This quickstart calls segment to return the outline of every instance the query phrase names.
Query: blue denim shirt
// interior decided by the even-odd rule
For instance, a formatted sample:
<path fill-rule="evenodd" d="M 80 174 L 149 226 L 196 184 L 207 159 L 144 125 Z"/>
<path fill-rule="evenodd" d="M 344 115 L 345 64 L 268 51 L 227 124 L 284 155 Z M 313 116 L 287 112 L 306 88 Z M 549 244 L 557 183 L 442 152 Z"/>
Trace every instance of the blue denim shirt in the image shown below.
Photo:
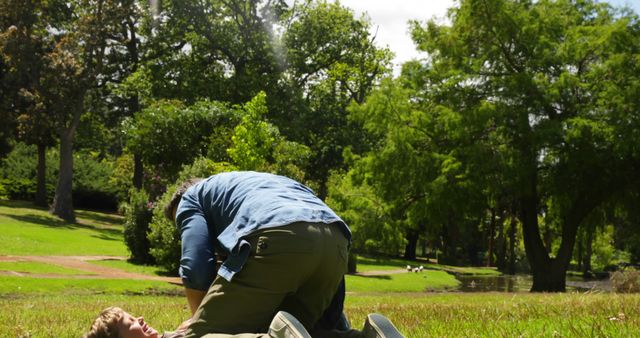
<path fill-rule="evenodd" d="M 182 254 L 179 271 L 185 286 L 192 289 L 207 290 L 215 277 L 215 254 L 228 257 L 216 273 L 228 281 L 242 268 L 251 250 L 250 244 L 242 238 L 258 230 L 286 225 L 297 222 L 330 223 L 338 222 L 343 225 L 346 238 L 351 240 L 351 234 L 347 225 L 324 203 L 315 194 L 311 189 L 291 179 L 273 174 L 253 172 L 230 172 L 214 175 L 190 187 L 183 195 L 177 209 L 176 222 L 181 234 L 182 246 Z"/>

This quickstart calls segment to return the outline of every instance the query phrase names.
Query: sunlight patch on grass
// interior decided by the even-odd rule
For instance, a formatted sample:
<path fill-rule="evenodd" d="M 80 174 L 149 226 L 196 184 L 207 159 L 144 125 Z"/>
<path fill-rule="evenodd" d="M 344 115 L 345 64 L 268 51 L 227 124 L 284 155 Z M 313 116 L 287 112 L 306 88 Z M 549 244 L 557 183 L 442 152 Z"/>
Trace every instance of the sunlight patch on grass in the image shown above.
<path fill-rule="evenodd" d="M 420 273 L 405 273 L 375 276 L 368 276 L 346 275 L 346 286 L 348 292 L 423 292 L 427 290 L 442 290 L 456 287 L 459 283 L 454 276 L 442 271 L 424 271 Z"/>
<path fill-rule="evenodd" d="M 118 223 L 112 223 L 108 220 L 117 220 L 117 218 L 102 217 L 103 214 L 88 212 L 85 215 L 96 219 L 89 218 L 90 224 L 103 222 L 101 226 L 79 223 L 70 224 L 50 215 L 46 210 L 33 207 L 24 202 L 6 201 L 0 201 L 0 255 L 104 255 L 127 256 L 128 252 L 123 241 L 122 226 Z"/>

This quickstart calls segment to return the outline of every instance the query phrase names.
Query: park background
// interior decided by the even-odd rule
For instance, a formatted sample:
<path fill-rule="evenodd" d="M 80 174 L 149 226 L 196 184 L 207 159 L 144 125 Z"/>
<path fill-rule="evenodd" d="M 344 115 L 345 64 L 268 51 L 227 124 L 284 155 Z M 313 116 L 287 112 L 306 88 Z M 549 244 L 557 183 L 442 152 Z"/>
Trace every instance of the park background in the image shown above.
<path fill-rule="evenodd" d="M 560 1 L 470 0 L 455 2 L 441 17 L 419 16 L 406 23 L 406 32 L 420 53 L 415 59 L 394 62 L 393 51 L 378 42 L 376 23 L 340 3 L 319 1 L 236 0 L 182 1 L 46 1 L 0 0 L 0 271 L 0 337 L 81 336 L 100 309 L 114 304 L 146 317 L 156 328 L 170 330 L 187 317 L 186 302 L 175 279 L 180 245 L 175 226 L 162 218 L 162 208 L 180 180 L 230 170 L 262 170 L 288 176 L 307 184 L 348 222 L 354 234 L 346 313 L 357 328 L 367 313 L 378 311 L 390 317 L 407 336 L 635 336 L 640 332 L 637 264 L 640 259 L 640 20 L 632 8 L 592 0 Z M 461 293 L 464 287 L 481 290 L 489 281 L 508 286 L 500 292 Z M 426 268 L 420 272 L 407 272 L 407 265 Z"/>

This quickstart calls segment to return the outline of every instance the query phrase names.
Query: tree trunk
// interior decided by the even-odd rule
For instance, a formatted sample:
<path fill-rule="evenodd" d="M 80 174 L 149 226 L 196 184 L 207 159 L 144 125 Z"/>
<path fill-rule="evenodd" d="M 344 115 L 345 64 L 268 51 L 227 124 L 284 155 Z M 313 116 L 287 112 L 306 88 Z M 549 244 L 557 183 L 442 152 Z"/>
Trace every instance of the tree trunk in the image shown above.
<path fill-rule="evenodd" d="M 510 224 L 509 233 L 509 260 L 508 273 L 515 276 L 516 270 L 516 255 L 515 251 L 516 243 L 516 227 L 517 223 L 515 217 L 516 216 L 512 216 Z"/>
<path fill-rule="evenodd" d="M 457 240 L 459 237 L 457 224 L 450 214 L 447 224 L 443 225 L 442 246 L 442 251 L 443 251 L 438 263 L 443 264 L 454 265 L 458 265 L 457 244 Z"/>
<path fill-rule="evenodd" d="M 530 291 L 533 292 L 566 292 L 566 272 L 567 268 L 560 264 L 557 259 L 549 259 L 547 264 L 534 266 L 532 264 L 532 270 L 534 270 L 533 279 L 533 285 Z"/>
<path fill-rule="evenodd" d="M 494 238 L 495 229 L 496 217 L 496 211 L 493 207 L 491 210 L 491 218 L 489 227 L 487 256 L 487 260 L 486 265 L 488 267 L 492 266 L 493 260 Z"/>
<path fill-rule="evenodd" d="M 577 210 L 573 209 L 568 212 L 566 217 L 561 220 L 562 232 L 562 238 L 560 247 L 555 258 L 551 259 L 541 239 L 537 222 L 537 216 L 535 212 L 535 200 L 528 198 L 524 198 L 522 212 L 524 242 L 527 253 L 527 257 L 531 266 L 533 278 L 532 292 L 562 292 L 566 291 L 566 272 L 568 269 L 576 238 L 579 223 L 583 219 L 586 214 L 583 210 Z"/>
<path fill-rule="evenodd" d="M 141 158 L 138 154 L 134 154 L 134 166 L 133 181 L 133 185 L 137 190 L 142 189 L 143 181 L 143 163 Z"/>
<path fill-rule="evenodd" d="M 46 177 L 46 146 L 43 144 L 38 144 L 37 147 L 38 155 L 37 174 L 37 178 L 36 193 L 34 202 L 36 206 L 46 207 L 47 205 Z"/>
<path fill-rule="evenodd" d="M 409 229 L 406 234 L 407 244 L 405 248 L 404 257 L 404 259 L 411 260 L 415 260 L 416 258 L 417 244 L 419 236 L 418 231 L 413 229 Z"/>
<path fill-rule="evenodd" d="M 73 207 L 72 196 L 73 164 L 73 130 L 64 130 L 60 136 L 60 159 L 59 176 L 56 191 L 51 209 L 51 213 L 69 222 L 75 222 L 75 215 Z"/>
<path fill-rule="evenodd" d="M 499 271 L 505 271 L 507 265 L 506 260 L 507 244 L 506 237 L 504 233 L 504 220 L 497 223 L 498 228 L 497 229 L 497 237 L 495 241 L 496 243 L 496 248 L 495 250 L 496 256 L 495 264 Z"/>
<path fill-rule="evenodd" d="M 563 235 L 561 248 L 556 259 L 551 259 L 542 240 L 538 222 L 537 175 L 534 165 L 530 169 L 526 178 L 526 185 L 520 197 L 520 216 L 523 228 L 523 236 L 527 257 L 532 271 L 533 279 L 532 292 L 563 292 L 566 290 L 565 283 L 568 260 L 563 256 L 567 246 L 565 232 L 566 224 L 563 224 Z M 571 240 L 575 242 L 575 233 Z"/>
<path fill-rule="evenodd" d="M 594 236 L 594 231 L 591 229 L 585 229 L 586 234 L 585 247 L 585 252 L 583 258 L 583 276 L 586 278 L 592 277 L 591 269 L 592 271 L 591 263 L 593 242 Z"/>
<path fill-rule="evenodd" d="M 576 251 L 577 270 L 579 271 L 583 271 L 582 267 L 583 259 L 583 248 L 584 242 L 583 238 L 584 236 L 584 232 L 582 232 L 582 233 L 578 235 L 578 239 Z"/>

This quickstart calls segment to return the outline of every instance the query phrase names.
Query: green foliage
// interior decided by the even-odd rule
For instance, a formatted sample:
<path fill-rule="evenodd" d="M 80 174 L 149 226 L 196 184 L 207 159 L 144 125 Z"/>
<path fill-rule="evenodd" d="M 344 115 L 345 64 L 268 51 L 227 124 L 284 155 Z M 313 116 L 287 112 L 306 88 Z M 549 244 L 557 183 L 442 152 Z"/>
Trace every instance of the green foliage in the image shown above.
<path fill-rule="evenodd" d="M 218 163 L 206 158 L 200 157 L 195 160 L 191 165 L 185 165 L 178 175 L 178 179 L 173 185 L 169 186 L 164 194 L 154 203 L 153 214 L 149 227 L 150 231 L 148 237 L 151 244 L 151 253 L 155 259 L 158 265 L 167 271 L 174 272 L 178 271 L 181 254 L 181 241 L 179 233 L 175 223 L 166 219 L 163 212 L 164 206 L 168 204 L 177 187 L 185 180 L 189 178 L 200 177 L 204 178 L 221 172 L 230 171 L 236 168 L 227 163 Z"/>
<path fill-rule="evenodd" d="M 410 83 L 408 77 L 395 80 L 385 79 L 377 90 L 373 91 L 364 104 L 350 107 L 351 117 L 361 122 L 366 130 L 375 138 L 379 140 L 372 150 L 360 156 L 354 156 L 350 174 L 353 185 L 366 187 L 384 209 L 387 217 L 395 223 L 388 231 L 398 232 L 412 239 L 414 246 L 418 235 L 424 235 L 436 243 L 442 243 L 442 258 L 447 258 L 454 262 L 460 259 L 473 261 L 477 255 L 476 251 L 463 254 L 461 249 L 467 241 L 473 242 L 478 219 L 486 207 L 481 184 L 484 178 L 482 171 L 465 161 L 471 158 L 489 158 L 486 148 L 475 146 L 471 140 L 476 128 L 481 128 L 485 120 L 479 115 L 475 122 L 463 123 L 461 114 L 445 107 L 433 105 L 429 100 L 417 100 L 413 98 L 423 94 Z M 415 254 L 415 249 L 404 251 L 408 258 Z M 464 128 L 465 133 L 457 129 Z"/>
<path fill-rule="evenodd" d="M 310 155 L 309 148 L 301 144 L 286 140 L 280 133 L 277 127 L 265 120 L 268 109 L 266 102 L 266 94 L 263 91 L 243 106 L 243 115 L 240 123 L 235 127 L 232 139 L 232 145 L 228 150 L 229 158 L 242 170 L 251 170 L 271 172 L 304 181 L 304 173 L 302 169 Z"/>
<path fill-rule="evenodd" d="M 232 139 L 232 146 L 228 151 L 230 157 L 238 166 L 242 170 L 258 170 L 266 167 L 270 159 L 275 144 L 280 136 L 277 128 L 264 120 L 268 109 L 266 105 L 266 94 L 263 91 L 243 106 L 244 113 L 240 123 L 234 128 L 234 135 Z"/>
<path fill-rule="evenodd" d="M 118 187 L 110 184 L 110 179 L 113 174 L 113 168 L 114 162 L 108 158 L 103 158 L 97 153 L 83 151 L 79 151 L 74 154 L 73 202 L 76 207 L 115 211 L 118 205 L 118 195 L 122 195 L 122 191 L 118 191 Z M 48 162 L 52 164 L 58 162 Z"/>
<path fill-rule="evenodd" d="M 326 203 L 341 216 L 349 226 L 353 234 L 352 251 L 364 253 L 384 253 L 392 255 L 396 255 L 406 243 L 401 228 L 401 223 L 393 219 L 389 213 L 389 207 L 381 198 L 376 195 L 371 187 L 363 183 L 359 185 L 354 183 L 353 174 L 343 174 L 335 173 L 330 177 L 328 185 L 329 192 Z"/>
<path fill-rule="evenodd" d="M 161 100 L 152 104 L 124 123 L 124 131 L 127 136 L 127 146 L 130 151 L 142 157 L 144 163 L 153 167 L 154 171 L 170 181 L 175 178 L 183 165 L 190 163 L 199 156 L 204 156 L 208 154 L 222 154 L 222 150 L 208 149 L 212 144 L 224 149 L 228 148 L 228 143 L 215 143 L 211 140 L 220 140 L 229 133 L 225 131 L 231 129 L 236 122 L 236 113 L 224 103 L 208 101 L 202 101 L 190 106 L 186 106 L 178 101 Z M 213 159 L 217 161 L 226 161 L 227 157 Z"/>
<path fill-rule="evenodd" d="M 35 195 L 36 185 L 37 150 L 35 146 L 29 146 L 23 143 L 17 143 L 9 154 L 2 161 L 0 167 L 0 177 L 2 177 L 2 181 L 9 198 L 14 199 L 33 200 Z M 52 188 L 54 183 L 53 178 L 54 173 L 49 169 L 50 175 L 46 175 L 49 177 L 49 192 Z M 48 159 L 52 159 L 50 155 Z"/>
<path fill-rule="evenodd" d="M 109 185 L 113 188 L 116 193 L 117 199 L 119 203 L 127 202 L 129 192 L 133 187 L 132 182 L 133 178 L 134 166 L 133 156 L 129 154 L 123 154 L 115 159 L 112 172 L 108 180 Z"/>
<path fill-rule="evenodd" d="M 101 158 L 99 154 L 82 150 L 74 155 L 74 168 L 76 173 L 73 179 L 73 196 L 74 204 L 79 207 L 106 210 L 116 210 L 118 201 L 118 196 L 122 196 L 124 187 L 115 185 L 110 181 L 113 176 L 113 163 L 107 158 Z M 22 143 L 17 143 L 12 151 L 2 162 L 0 169 L 0 176 L 10 199 L 17 199 L 32 200 L 35 194 L 36 182 L 37 151 L 35 146 Z M 49 201 L 53 198 L 54 188 L 58 178 L 59 153 L 57 148 L 50 148 L 46 154 L 46 184 Z"/>
<path fill-rule="evenodd" d="M 133 262 L 143 264 L 153 264 L 154 260 L 150 253 L 150 242 L 148 238 L 149 228 L 149 224 L 153 215 L 153 202 L 150 201 L 147 193 L 133 188 L 130 192 L 130 197 L 125 209 L 124 232 L 124 240 L 131 254 L 129 259 Z"/>
<path fill-rule="evenodd" d="M 9 197 L 9 195 L 7 191 L 3 182 L 4 181 L 0 181 L 0 201 L 3 200 L 7 200 Z"/>
<path fill-rule="evenodd" d="M 596 271 L 615 269 L 618 266 L 623 263 L 628 263 L 630 260 L 630 255 L 626 252 L 616 249 L 614 241 L 614 229 L 612 225 L 607 225 L 600 231 L 596 231 L 593 243 L 593 266 Z"/>
<path fill-rule="evenodd" d="M 270 116 L 284 134 L 290 139 L 308 146 L 313 153 L 306 168 L 308 178 L 319 183 L 319 195 L 324 198 L 326 194 L 326 184 L 331 171 L 346 168 L 342 155 L 345 148 L 350 147 L 359 153 L 369 148 L 371 141 L 360 122 L 348 118 L 347 108 L 352 102 L 361 103 L 382 77 L 390 73 L 392 53 L 387 49 L 376 46 L 371 23 L 365 16 L 356 17 L 351 9 L 337 2 L 308 1 L 302 6 L 294 6 L 287 12 L 288 28 L 283 32 L 282 40 L 286 50 L 288 68 L 283 83 L 286 87 L 277 92 L 278 96 L 270 97 Z"/>
<path fill-rule="evenodd" d="M 564 288 L 564 270 L 571 257 L 576 231 L 590 213 L 617 193 L 635 185 L 639 153 L 636 147 L 619 146 L 623 144 L 637 144 L 628 129 L 638 125 L 633 112 L 637 111 L 638 101 L 627 87 L 637 88 L 638 76 L 638 51 L 640 40 L 637 17 L 594 1 L 498 1 L 464 0 L 447 14 L 451 22 L 444 24 L 434 19 L 424 23 L 412 22 L 412 36 L 419 49 L 430 55 L 425 60 L 405 64 L 401 78 L 387 81 L 351 114 L 381 141 L 354 166 L 362 172 L 361 177 L 392 209 L 396 218 L 407 220 L 413 227 L 428 223 L 427 229 L 440 227 L 446 256 L 459 255 L 457 237 L 468 236 L 462 246 L 468 251 L 477 251 L 478 223 L 486 217 L 488 208 L 518 217 L 523 227 L 525 248 L 534 274 L 553 277 L 537 278 L 533 288 L 540 291 Z M 556 251 L 546 236 L 557 228 L 562 237 Z M 630 137 L 621 143 L 621 134 Z"/>

